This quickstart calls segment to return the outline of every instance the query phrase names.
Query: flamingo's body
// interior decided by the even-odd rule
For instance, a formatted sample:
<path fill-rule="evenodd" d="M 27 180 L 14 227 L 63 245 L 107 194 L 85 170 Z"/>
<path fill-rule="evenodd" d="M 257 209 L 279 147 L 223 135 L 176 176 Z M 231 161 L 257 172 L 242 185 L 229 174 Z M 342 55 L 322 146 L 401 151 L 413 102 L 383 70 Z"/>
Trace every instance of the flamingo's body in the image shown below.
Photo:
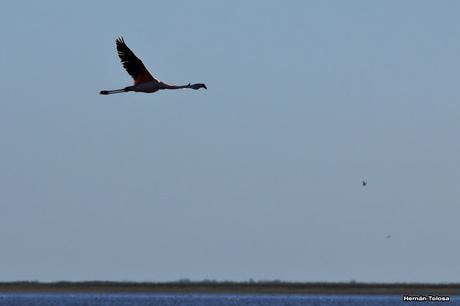
<path fill-rule="evenodd" d="M 119 56 L 124 67 L 134 80 L 134 85 L 125 87 L 125 88 L 113 90 L 102 90 L 99 94 L 105 95 L 126 92 L 132 91 L 136 92 L 153 93 L 159 90 L 166 89 L 181 89 L 188 88 L 197 90 L 198 89 L 203 88 L 207 89 L 206 85 L 202 83 L 182 85 L 171 85 L 163 82 L 153 77 L 141 61 L 126 45 L 122 37 L 121 37 L 116 40 L 116 45 Z"/>

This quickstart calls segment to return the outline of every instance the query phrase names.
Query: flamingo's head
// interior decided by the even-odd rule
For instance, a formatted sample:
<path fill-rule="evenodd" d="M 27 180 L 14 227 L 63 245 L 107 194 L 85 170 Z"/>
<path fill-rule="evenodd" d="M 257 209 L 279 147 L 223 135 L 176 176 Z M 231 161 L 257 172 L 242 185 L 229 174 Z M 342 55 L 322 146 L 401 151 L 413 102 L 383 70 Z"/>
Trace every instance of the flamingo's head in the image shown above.
<path fill-rule="evenodd" d="M 195 89 L 193 90 L 197 90 L 201 88 L 207 89 L 206 85 L 203 83 L 198 83 L 194 84 L 190 84 L 189 85 L 188 84 L 189 88 Z"/>

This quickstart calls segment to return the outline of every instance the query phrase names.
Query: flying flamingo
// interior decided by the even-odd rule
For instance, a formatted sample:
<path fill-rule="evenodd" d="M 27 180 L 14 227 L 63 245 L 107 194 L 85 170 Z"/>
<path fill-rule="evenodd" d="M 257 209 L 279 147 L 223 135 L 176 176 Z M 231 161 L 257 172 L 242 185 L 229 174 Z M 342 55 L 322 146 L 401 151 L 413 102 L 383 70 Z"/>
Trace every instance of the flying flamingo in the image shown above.
<path fill-rule="evenodd" d="M 116 47 L 123 66 L 134 80 L 134 85 L 125 87 L 121 89 L 111 90 L 104 90 L 100 91 L 100 95 L 105 95 L 126 92 L 132 91 L 136 92 L 153 93 L 159 90 L 168 89 L 179 89 L 190 88 L 196 90 L 203 88 L 207 89 L 206 85 L 203 83 L 190 84 L 178 86 L 165 83 L 152 76 L 142 62 L 128 47 L 121 36 L 116 41 Z"/>

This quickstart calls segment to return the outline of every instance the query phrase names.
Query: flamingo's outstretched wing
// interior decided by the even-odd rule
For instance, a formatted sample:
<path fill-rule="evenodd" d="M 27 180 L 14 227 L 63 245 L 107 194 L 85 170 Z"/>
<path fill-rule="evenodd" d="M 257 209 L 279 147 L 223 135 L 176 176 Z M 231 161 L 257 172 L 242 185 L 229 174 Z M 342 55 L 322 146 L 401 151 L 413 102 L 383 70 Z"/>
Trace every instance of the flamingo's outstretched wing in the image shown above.
<path fill-rule="evenodd" d="M 122 37 L 119 37 L 116 41 L 116 45 L 117 51 L 123 66 L 130 75 L 134 80 L 135 85 L 146 82 L 150 81 L 154 81 L 159 82 L 159 80 L 153 77 L 147 69 L 139 58 L 131 51 L 125 43 Z"/>

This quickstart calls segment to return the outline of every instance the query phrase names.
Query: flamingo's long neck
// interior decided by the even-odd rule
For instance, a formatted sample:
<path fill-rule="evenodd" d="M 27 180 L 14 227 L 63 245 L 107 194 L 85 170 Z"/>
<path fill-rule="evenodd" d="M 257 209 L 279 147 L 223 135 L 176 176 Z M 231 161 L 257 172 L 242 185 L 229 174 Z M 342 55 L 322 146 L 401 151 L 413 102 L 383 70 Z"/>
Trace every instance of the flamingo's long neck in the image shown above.
<path fill-rule="evenodd" d="M 179 89 L 190 88 L 190 87 L 189 83 L 188 85 L 172 85 L 161 82 L 161 89 Z"/>

